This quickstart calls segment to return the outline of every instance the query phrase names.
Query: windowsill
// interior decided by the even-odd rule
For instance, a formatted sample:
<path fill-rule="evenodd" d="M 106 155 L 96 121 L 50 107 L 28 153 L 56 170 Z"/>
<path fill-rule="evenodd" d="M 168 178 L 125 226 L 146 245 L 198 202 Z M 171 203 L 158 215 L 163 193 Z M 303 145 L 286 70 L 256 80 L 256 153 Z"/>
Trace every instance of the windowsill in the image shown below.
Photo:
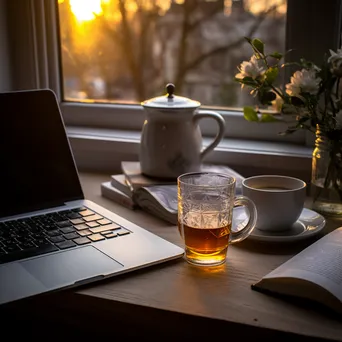
<path fill-rule="evenodd" d="M 205 160 L 208 163 L 226 164 L 234 168 L 245 176 L 254 174 L 267 173 L 285 174 L 302 178 L 308 181 L 310 176 L 311 164 L 312 148 L 288 143 L 259 141 L 225 138 L 214 151 L 209 154 Z M 123 160 L 139 160 L 139 154 L 140 132 L 134 131 L 115 130 L 72 126 L 66 128 L 79 170 L 86 171 L 90 171 L 109 172 L 109 174 L 120 173 L 120 162 Z M 212 139 L 204 137 L 203 141 L 205 146 Z"/>

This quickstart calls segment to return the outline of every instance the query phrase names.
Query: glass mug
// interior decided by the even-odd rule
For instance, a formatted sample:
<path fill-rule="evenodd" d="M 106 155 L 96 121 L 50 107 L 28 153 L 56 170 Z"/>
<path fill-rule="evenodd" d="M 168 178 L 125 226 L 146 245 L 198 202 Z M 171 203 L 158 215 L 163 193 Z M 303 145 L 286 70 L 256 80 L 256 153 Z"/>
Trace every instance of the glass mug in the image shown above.
<path fill-rule="evenodd" d="M 228 245 L 242 241 L 251 233 L 255 226 L 257 216 L 255 204 L 245 196 L 239 196 L 235 197 L 235 189 L 236 181 L 234 177 L 224 174 L 209 172 L 197 172 L 195 173 L 187 173 L 179 176 L 177 180 L 178 188 L 178 228 L 185 245 L 185 259 L 190 263 L 195 265 L 210 266 L 216 266 L 224 263 L 226 260 Z M 232 232 L 232 224 L 233 208 L 236 206 L 244 206 L 249 212 L 249 221 L 238 232 Z"/>

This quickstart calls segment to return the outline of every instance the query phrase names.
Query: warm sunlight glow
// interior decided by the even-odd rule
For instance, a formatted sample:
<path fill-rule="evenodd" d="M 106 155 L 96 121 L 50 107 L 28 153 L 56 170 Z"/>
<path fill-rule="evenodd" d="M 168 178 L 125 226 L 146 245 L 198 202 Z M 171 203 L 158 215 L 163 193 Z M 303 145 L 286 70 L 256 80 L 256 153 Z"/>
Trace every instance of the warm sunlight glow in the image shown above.
<path fill-rule="evenodd" d="M 276 13 L 279 15 L 285 15 L 287 10 L 287 0 L 243 0 L 244 9 L 254 15 L 258 15 L 266 12 L 272 8 L 274 9 L 273 14 Z M 234 2 L 238 3 L 238 2 L 242 4 L 241 0 L 224 0 L 225 12 L 226 15 L 230 15 L 232 7 Z"/>
<path fill-rule="evenodd" d="M 246 7 L 248 7 L 249 11 L 253 13 L 254 14 L 256 14 L 267 11 L 270 7 L 275 6 L 277 10 L 277 12 L 281 14 L 285 14 L 286 12 L 286 1 L 282 0 L 248 0 L 246 3 Z"/>
<path fill-rule="evenodd" d="M 97 0 L 70 0 L 70 5 L 72 13 L 73 13 L 78 21 L 90 21 L 94 19 L 96 14 L 97 15 L 101 15 L 103 13 L 101 4 L 104 2 L 108 2 L 109 1 Z"/>

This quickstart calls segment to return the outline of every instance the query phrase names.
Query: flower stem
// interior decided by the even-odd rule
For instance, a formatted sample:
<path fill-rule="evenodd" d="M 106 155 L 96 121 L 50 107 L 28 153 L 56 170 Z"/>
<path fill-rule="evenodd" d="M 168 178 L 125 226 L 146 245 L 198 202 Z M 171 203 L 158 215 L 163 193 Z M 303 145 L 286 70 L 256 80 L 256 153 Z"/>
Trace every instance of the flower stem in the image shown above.
<path fill-rule="evenodd" d="M 284 100 L 284 96 L 276 87 L 271 84 L 267 82 L 268 85 L 270 86 L 272 90 Z"/>

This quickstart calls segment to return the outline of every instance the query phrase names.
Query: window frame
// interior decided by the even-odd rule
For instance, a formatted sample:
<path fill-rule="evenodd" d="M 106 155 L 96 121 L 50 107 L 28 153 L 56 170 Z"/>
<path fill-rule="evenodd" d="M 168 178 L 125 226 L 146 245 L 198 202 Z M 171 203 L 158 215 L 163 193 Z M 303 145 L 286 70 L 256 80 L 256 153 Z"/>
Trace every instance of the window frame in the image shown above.
<path fill-rule="evenodd" d="M 92 104 L 65 102 L 62 98 L 61 61 L 59 50 L 59 25 L 57 15 L 57 0 L 30 0 L 19 2 L 5 0 L 8 20 L 8 28 L 11 77 L 13 90 L 40 88 L 49 88 L 54 90 L 60 103 L 64 121 L 67 127 L 82 127 L 111 130 L 115 140 L 115 130 L 140 132 L 144 121 L 143 108 L 138 105 Z M 286 35 L 286 48 L 294 48 L 298 58 L 304 55 L 307 59 L 318 60 L 328 48 L 340 46 L 341 18 L 341 0 L 332 0 L 328 2 L 307 0 L 288 0 L 288 5 Z M 252 147 L 254 142 L 267 142 L 283 144 L 292 144 L 300 146 L 308 146 L 308 155 L 313 145 L 313 136 L 305 132 L 299 132 L 284 137 L 277 133 L 286 129 L 286 123 L 266 124 L 248 123 L 243 117 L 241 109 L 227 109 L 203 107 L 203 109 L 214 109 L 221 113 L 226 121 L 226 130 L 225 139 L 242 139 L 250 141 Z M 201 128 L 204 138 L 215 136 L 216 128 L 216 123 L 208 119 L 201 122 Z M 331 19 L 323 25 L 315 25 L 329 14 Z M 138 153 L 135 148 L 134 154 L 130 155 L 130 159 L 136 159 Z M 320 37 L 315 40 L 309 37 Z"/>

